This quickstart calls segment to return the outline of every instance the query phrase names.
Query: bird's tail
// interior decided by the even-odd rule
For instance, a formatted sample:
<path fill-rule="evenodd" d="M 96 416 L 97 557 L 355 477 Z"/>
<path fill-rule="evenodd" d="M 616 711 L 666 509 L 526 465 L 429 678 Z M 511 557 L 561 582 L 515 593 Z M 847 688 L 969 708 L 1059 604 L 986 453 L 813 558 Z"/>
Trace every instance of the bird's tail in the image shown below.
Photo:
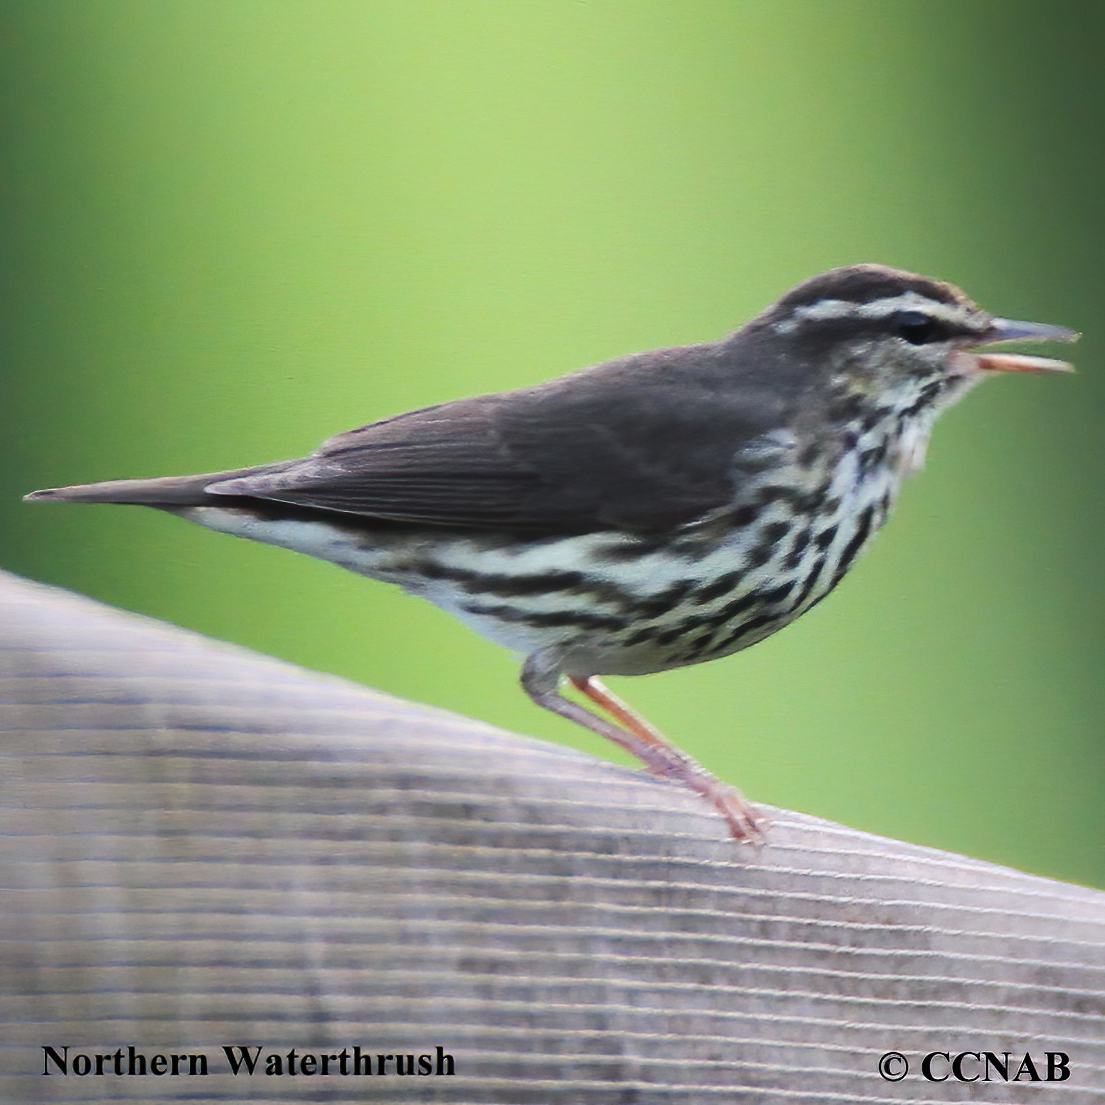
<path fill-rule="evenodd" d="M 177 477 L 119 480 L 40 490 L 24 496 L 24 501 L 50 501 L 144 505 L 171 509 L 194 506 L 210 505 L 215 500 L 221 505 L 228 505 L 226 496 L 217 497 L 207 493 L 205 488 L 217 482 L 242 476 L 268 474 L 287 468 L 288 461 L 264 466 L 223 472 Z"/>

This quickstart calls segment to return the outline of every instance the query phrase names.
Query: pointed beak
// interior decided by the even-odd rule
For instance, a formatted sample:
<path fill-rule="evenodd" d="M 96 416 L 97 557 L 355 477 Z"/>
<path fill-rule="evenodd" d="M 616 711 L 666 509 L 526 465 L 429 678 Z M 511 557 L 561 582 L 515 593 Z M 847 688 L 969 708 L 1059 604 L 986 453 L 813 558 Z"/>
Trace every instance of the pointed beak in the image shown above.
<path fill-rule="evenodd" d="M 1078 332 L 1064 327 L 998 318 L 993 320 L 991 328 L 987 335 L 975 344 L 987 344 L 1017 341 L 1072 342 L 1081 336 Z M 978 369 L 991 371 L 1052 372 L 1074 372 L 1073 366 L 1067 362 L 1054 359 L 1001 352 L 987 353 L 970 354 Z"/>

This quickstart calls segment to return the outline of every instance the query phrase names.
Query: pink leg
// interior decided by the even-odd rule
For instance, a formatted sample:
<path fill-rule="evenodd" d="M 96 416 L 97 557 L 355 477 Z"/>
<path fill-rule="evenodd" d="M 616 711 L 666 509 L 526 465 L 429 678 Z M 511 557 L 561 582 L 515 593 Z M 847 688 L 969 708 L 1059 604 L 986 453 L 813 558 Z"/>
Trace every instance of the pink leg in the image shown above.
<path fill-rule="evenodd" d="M 621 746 L 641 760 L 649 771 L 663 778 L 672 779 L 695 790 L 714 805 L 726 820 L 735 840 L 762 843 L 766 821 L 743 797 L 736 789 L 725 784 L 672 744 L 648 721 L 607 688 L 595 677 L 582 679 L 569 676 L 570 683 L 614 718 L 635 740 L 617 741 Z"/>
<path fill-rule="evenodd" d="M 723 783 L 671 743 L 653 726 L 614 695 L 596 678 L 569 677 L 570 683 L 617 721 L 616 725 L 562 696 L 557 688 L 560 678 L 551 664 L 547 668 L 540 653 L 530 657 L 523 671 L 522 686 L 536 703 L 612 741 L 640 760 L 651 773 L 689 788 L 708 800 L 724 817 L 734 838 L 741 842 L 763 843 L 766 820 L 735 789 Z"/>

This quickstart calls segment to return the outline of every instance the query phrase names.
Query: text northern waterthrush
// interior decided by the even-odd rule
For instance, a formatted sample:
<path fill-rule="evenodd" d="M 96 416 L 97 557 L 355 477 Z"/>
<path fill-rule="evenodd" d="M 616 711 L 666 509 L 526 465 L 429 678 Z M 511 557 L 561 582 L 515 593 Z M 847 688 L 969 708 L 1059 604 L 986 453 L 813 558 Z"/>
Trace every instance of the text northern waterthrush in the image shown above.
<path fill-rule="evenodd" d="M 602 685 L 596 676 L 644 674 L 701 662 L 745 649 L 790 623 L 830 592 L 886 518 L 905 476 L 920 466 L 936 415 L 993 371 L 1069 371 L 1062 361 L 967 349 L 1008 340 L 1071 341 L 1078 335 L 1065 328 L 994 318 L 949 284 L 881 266 L 859 264 L 808 279 L 737 331 L 718 342 L 631 355 L 533 387 L 416 410 L 333 437 L 304 459 L 214 474 L 99 483 L 34 492 L 27 499 L 140 504 L 162 509 L 223 532 L 304 552 L 424 596 L 490 639 L 525 655 L 521 684 L 535 702 L 618 743 L 657 775 L 689 786 L 718 807 L 736 839 L 759 840 L 763 820 L 742 797 L 680 751 Z M 615 720 L 595 715 L 559 692 L 567 680 Z"/>

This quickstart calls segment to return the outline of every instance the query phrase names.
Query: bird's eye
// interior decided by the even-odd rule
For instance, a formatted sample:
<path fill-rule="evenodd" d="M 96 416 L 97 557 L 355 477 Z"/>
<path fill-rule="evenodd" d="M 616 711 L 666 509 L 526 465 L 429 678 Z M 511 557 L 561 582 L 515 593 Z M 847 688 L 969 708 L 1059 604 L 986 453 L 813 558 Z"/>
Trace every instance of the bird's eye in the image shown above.
<path fill-rule="evenodd" d="M 920 345 L 938 340 L 942 337 L 943 328 L 939 321 L 920 311 L 912 310 L 897 311 L 891 321 L 893 333 L 913 345 Z"/>

